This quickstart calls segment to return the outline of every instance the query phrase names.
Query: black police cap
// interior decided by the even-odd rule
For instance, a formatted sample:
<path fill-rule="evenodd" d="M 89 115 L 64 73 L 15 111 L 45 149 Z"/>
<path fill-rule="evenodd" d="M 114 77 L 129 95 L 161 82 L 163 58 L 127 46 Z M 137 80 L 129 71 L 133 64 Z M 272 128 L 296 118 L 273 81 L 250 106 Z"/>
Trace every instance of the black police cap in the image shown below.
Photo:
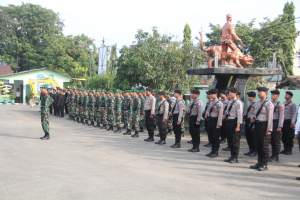
<path fill-rule="evenodd" d="M 272 89 L 271 94 L 277 95 L 280 95 L 280 91 L 277 89 L 273 90 Z"/>
<path fill-rule="evenodd" d="M 256 93 L 253 91 L 251 91 L 247 93 L 247 96 L 250 97 L 256 97 Z"/>

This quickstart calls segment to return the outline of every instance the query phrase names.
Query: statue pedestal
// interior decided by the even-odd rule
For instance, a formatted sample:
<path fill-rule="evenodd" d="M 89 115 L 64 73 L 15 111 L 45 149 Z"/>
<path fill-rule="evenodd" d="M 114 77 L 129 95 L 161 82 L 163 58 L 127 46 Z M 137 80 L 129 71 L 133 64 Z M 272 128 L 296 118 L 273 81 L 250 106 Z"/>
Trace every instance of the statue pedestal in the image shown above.
<path fill-rule="evenodd" d="M 187 73 L 189 75 L 214 75 L 215 77 L 213 84 L 210 88 L 215 88 L 219 90 L 225 90 L 231 87 L 234 87 L 240 91 L 241 93 L 242 98 L 244 97 L 246 90 L 245 92 L 247 81 L 248 81 L 250 77 L 261 76 L 266 76 L 279 75 L 283 74 L 281 69 L 271 68 L 238 68 L 230 66 L 222 66 L 218 68 L 193 68 L 188 70 Z"/>

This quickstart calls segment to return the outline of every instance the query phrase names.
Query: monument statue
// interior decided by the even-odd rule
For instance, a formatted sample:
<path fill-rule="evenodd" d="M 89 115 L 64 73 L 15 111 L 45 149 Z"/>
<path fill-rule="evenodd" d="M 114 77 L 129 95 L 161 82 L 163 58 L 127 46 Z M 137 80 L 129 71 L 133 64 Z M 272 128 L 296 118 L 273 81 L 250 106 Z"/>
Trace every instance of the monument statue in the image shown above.
<path fill-rule="evenodd" d="M 243 54 L 240 48 L 245 48 L 244 44 L 235 31 L 232 22 L 232 17 L 229 13 L 226 17 L 227 22 L 225 24 L 222 28 L 220 36 L 220 45 L 214 45 L 206 47 L 203 41 L 203 36 L 201 31 L 200 34 L 200 39 L 199 37 L 200 48 L 206 53 L 208 62 L 207 61 L 207 66 L 188 69 L 187 72 L 190 75 L 207 75 L 212 76 L 213 80 L 212 85 L 211 83 L 210 88 L 214 88 L 219 90 L 219 91 L 228 89 L 230 87 L 234 87 L 241 92 L 241 97 L 243 98 L 246 92 L 246 86 L 248 81 L 251 77 L 264 76 L 269 76 L 278 75 L 282 74 L 282 70 L 278 68 L 270 68 L 269 67 L 267 71 L 266 68 L 257 66 L 253 67 L 247 67 L 253 64 L 254 59 L 251 55 Z M 220 67 L 216 66 L 220 65 Z"/>
<path fill-rule="evenodd" d="M 214 63 L 217 56 L 217 61 L 222 65 L 228 65 L 243 68 L 253 64 L 254 60 L 252 56 L 243 54 L 236 43 L 240 43 L 241 47 L 245 47 L 244 43 L 242 41 L 235 32 L 234 27 L 232 24 L 232 17 L 229 13 L 226 17 L 227 21 L 223 27 L 221 31 L 221 35 L 220 39 L 221 45 L 215 45 L 207 47 L 205 47 L 203 40 L 203 36 L 202 32 L 198 33 L 200 34 L 199 44 L 200 42 L 200 47 L 205 53 L 206 51 L 208 62 L 208 68 L 214 67 L 216 63 Z"/>

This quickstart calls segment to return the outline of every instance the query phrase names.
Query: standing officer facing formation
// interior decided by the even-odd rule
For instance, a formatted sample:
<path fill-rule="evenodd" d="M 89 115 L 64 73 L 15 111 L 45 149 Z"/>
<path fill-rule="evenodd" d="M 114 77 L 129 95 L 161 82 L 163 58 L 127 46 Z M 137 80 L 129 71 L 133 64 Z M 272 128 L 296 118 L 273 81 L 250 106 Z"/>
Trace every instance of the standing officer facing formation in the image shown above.
<path fill-rule="evenodd" d="M 167 100 L 166 101 L 166 96 L 165 92 L 160 92 L 159 95 L 160 100 L 157 111 L 157 124 L 159 132 L 160 140 L 155 144 L 159 144 L 161 145 L 166 144 L 166 140 L 168 128 L 167 124 L 169 111 L 169 104 Z"/>
<path fill-rule="evenodd" d="M 47 140 L 50 139 L 49 126 L 49 107 L 53 102 L 53 101 L 52 97 L 50 97 L 46 89 L 42 89 L 41 92 L 40 98 L 41 112 L 41 123 L 43 130 L 45 134 L 44 136 L 39 139 L 43 140 Z"/>

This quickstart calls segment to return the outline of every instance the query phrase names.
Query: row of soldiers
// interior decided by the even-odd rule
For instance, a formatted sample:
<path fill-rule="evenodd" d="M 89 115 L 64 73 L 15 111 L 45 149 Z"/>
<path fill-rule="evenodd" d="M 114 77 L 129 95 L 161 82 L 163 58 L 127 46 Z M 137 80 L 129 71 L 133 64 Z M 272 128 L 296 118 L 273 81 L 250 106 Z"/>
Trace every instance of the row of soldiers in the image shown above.
<path fill-rule="evenodd" d="M 200 140 L 200 125 L 203 123 L 208 136 L 209 143 L 205 146 L 211 148 L 211 152 L 206 155 L 211 158 L 217 157 L 219 153 L 220 143 L 227 141 L 228 147 L 222 150 L 230 150 L 230 157 L 224 162 L 237 163 L 239 155 L 241 132 L 245 132 L 249 150 L 245 155 L 250 156 L 257 156 L 258 160 L 257 164 L 250 167 L 261 171 L 266 170 L 269 161 L 279 161 L 279 155 L 282 141 L 284 145 L 284 149 L 280 153 L 288 155 L 292 154 L 293 142 L 295 134 L 294 130 L 296 122 L 297 108 L 296 104 L 292 102 L 293 93 L 289 91 L 286 92 L 284 104 L 279 102 L 280 90 L 275 90 L 271 91 L 271 98 L 268 98 L 268 88 L 260 87 L 257 92 L 247 92 L 248 102 L 244 110 L 244 105 L 239 96 L 239 92 L 234 87 L 225 92 L 220 92 L 214 89 L 207 91 L 207 102 L 205 106 L 199 98 L 200 94 L 199 90 L 191 90 L 190 103 L 186 106 L 181 90 L 175 90 L 172 96 L 168 95 L 164 92 L 154 93 L 149 91 L 143 92 L 119 92 L 115 93 L 107 92 L 99 92 L 79 90 L 67 90 L 67 104 L 70 118 L 78 122 L 103 128 L 119 132 L 124 128 L 126 130 L 123 134 L 135 137 L 139 137 L 139 132 L 143 131 L 144 125 L 147 129 L 148 133 L 148 138 L 144 141 L 149 142 L 154 142 L 154 131 L 157 126 L 160 140 L 155 143 L 160 144 L 166 144 L 166 138 L 169 130 L 173 129 L 175 137 L 175 143 L 170 147 L 175 148 L 181 148 L 181 138 L 184 131 L 184 119 L 188 119 L 188 125 L 192 140 L 190 142 L 193 147 L 187 151 L 194 152 L 199 152 Z M 272 155 L 269 157 L 269 147 L 270 143 L 272 147 Z"/>

